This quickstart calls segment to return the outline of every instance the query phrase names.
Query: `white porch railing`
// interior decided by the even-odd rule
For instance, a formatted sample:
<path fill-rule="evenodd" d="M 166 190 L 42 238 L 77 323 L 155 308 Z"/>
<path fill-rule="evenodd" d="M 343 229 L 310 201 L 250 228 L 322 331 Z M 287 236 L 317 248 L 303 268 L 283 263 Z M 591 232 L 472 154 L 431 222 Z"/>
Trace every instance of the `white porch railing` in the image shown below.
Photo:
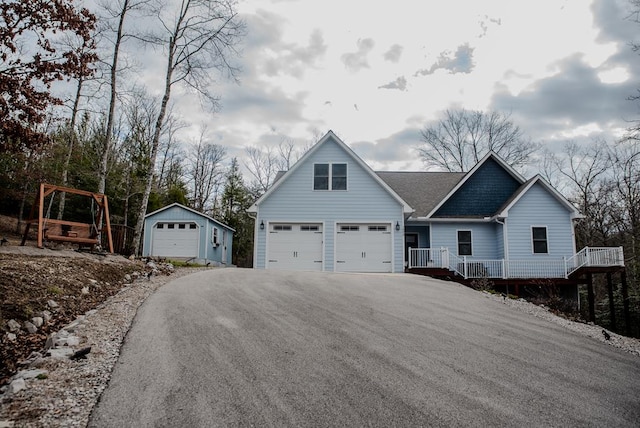
<path fill-rule="evenodd" d="M 408 248 L 409 255 L 408 268 L 436 268 L 447 269 L 465 278 L 501 278 L 505 279 L 552 278 L 565 278 L 578 269 L 585 266 L 594 267 L 624 266 L 624 257 L 622 247 L 586 247 L 570 258 L 538 260 L 508 260 L 502 259 L 484 260 L 457 256 L 453 254 L 446 248 L 435 249 L 425 248 Z"/>

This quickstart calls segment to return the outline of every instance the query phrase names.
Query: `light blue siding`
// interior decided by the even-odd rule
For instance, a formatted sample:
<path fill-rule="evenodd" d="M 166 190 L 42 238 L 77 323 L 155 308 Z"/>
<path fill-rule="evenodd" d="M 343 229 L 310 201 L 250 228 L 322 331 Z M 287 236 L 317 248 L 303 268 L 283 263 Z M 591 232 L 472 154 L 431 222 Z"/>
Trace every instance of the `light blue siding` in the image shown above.
<path fill-rule="evenodd" d="M 555 259 L 572 256 L 574 252 L 574 241 L 572 221 L 568 210 L 558 201 L 540 184 L 535 184 L 509 211 L 507 220 L 509 260 L 541 259 L 548 258 Z M 531 226 L 547 226 L 548 254 L 533 254 L 531 231 Z"/>
<path fill-rule="evenodd" d="M 445 247 L 449 249 L 451 254 L 458 255 L 457 230 L 471 230 L 472 238 L 472 255 L 466 257 L 469 259 L 495 259 L 502 258 L 498 246 L 498 237 L 497 226 L 502 227 L 496 223 L 462 222 L 457 222 L 445 223 L 435 222 L 431 224 L 431 248 L 438 248 Z"/>
<path fill-rule="evenodd" d="M 217 227 L 220 243 L 222 243 L 223 231 L 226 230 L 227 235 L 226 258 L 226 264 L 230 266 L 232 258 L 232 249 L 233 231 L 211 220 L 205 216 L 178 206 L 173 206 L 149 216 L 145 219 L 144 225 L 143 244 L 143 250 L 142 255 L 146 257 L 150 255 L 152 244 L 152 232 L 154 225 L 160 222 L 192 222 L 197 224 L 199 232 L 199 242 L 198 257 L 199 261 L 206 263 L 207 262 L 223 263 L 223 250 L 225 252 L 224 245 L 214 246 L 212 242 L 213 229 Z"/>
<path fill-rule="evenodd" d="M 256 268 L 265 268 L 266 249 L 266 239 L 269 222 L 323 222 L 324 244 L 324 271 L 334 271 L 335 233 L 336 223 L 347 222 L 362 222 L 391 224 L 393 248 L 393 261 L 394 271 L 399 272 L 403 271 L 404 226 L 402 205 L 395 199 L 363 168 L 333 140 L 329 139 L 320 146 L 300 165 L 265 199 L 259 204 L 257 222 L 258 226 L 264 221 L 264 229 L 256 228 L 256 258 L 254 262 Z M 313 167 L 314 163 L 347 163 L 347 191 L 313 191 Z M 400 226 L 400 231 L 394 230 L 397 222 Z"/>

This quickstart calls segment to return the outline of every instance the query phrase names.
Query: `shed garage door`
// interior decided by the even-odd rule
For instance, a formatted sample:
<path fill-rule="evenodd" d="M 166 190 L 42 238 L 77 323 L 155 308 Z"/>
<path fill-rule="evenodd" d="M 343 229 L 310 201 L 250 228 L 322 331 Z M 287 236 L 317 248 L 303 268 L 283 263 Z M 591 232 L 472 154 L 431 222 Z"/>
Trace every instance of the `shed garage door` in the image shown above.
<path fill-rule="evenodd" d="M 196 223 L 190 222 L 160 222 L 155 225 L 153 229 L 151 255 L 165 257 L 197 257 L 199 244 L 199 230 Z"/>
<path fill-rule="evenodd" d="M 392 272 L 392 251 L 391 228 L 390 224 L 337 224 L 336 240 L 336 271 L 345 272 Z"/>
<path fill-rule="evenodd" d="M 267 264 L 267 269 L 298 270 L 309 271 L 313 270 L 320 271 L 323 269 L 323 259 L 322 255 L 323 233 L 321 224 L 316 224 L 282 223 L 282 224 L 269 224 Z"/>

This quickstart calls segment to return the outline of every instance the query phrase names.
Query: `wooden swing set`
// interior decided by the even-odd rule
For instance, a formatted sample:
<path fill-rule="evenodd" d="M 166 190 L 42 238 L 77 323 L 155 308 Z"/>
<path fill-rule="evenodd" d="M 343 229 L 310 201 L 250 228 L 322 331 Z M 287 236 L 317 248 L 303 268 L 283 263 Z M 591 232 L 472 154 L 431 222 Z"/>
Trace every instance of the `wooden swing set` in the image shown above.
<path fill-rule="evenodd" d="M 41 183 L 35 202 L 32 207 L 30 215 L 26 225 L 21 245 L 25 245 L 31 225 L 37 223 L 37 248 L 44 248 L 43 241 L 49 241 L 73 243 L 80 245 L 78 247 L 88 246 L 92 248 L 100 243 L 102 232 L 106 234 L 109 252 L 113 254 L 113 246 L 107 196 L 103 194 L 90 192 L 71 188 Z M 79 195 L 91 198 L 92 223 L 84 223 L 64 220 L 50 219 L 50 212 L 56 192 L 63 192 L 67 194 Z M 44 210 L 45 200 L 47 196 L 51 196 L 46 214 Z M 105 222 L 105 230 L 101 229 L 103 218 Z M 35 215 L 36 208 L 38 212 L 36 219 Z"/>

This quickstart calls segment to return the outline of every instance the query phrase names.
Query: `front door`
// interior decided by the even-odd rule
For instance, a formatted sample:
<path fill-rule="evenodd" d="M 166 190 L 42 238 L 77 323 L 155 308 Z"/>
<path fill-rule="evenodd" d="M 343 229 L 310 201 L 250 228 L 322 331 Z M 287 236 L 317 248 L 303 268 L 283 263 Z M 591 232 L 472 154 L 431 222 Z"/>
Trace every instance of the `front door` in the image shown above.
<path fill-rule="evenodd" d="M 405 267 L 408 266 L 410 254 L 409 256 L 409 248 L 419 248 L 418 234 L 416 233 L 406 233 L 405 236 Z"/>

